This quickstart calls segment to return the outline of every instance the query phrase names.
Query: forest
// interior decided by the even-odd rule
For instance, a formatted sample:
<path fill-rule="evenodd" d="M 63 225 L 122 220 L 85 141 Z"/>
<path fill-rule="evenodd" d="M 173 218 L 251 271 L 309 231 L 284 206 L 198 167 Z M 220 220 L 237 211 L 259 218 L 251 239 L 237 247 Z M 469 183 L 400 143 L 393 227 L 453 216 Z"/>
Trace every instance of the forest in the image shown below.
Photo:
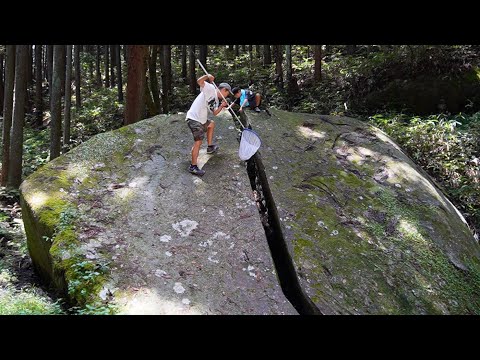
<path fill-rule="evenodd" d="M 389 136 L 461 213 L 477 246 L 480 227 L 480 45 L 281 45 L 0 45 L 0 119 L 2 123 L 0 197 L 0 315 L 69 314 L 111 314 L 116 312 L 110 304 L 68 300 L 39 275 L 30 257 L 23 220 L 20 187 L 23 181 L 57 158 L 64 157 L 81 145 L 97 137 L 160 115 L 185 114 L 201 90 L 196 80 L 204 74 L 197 59 L 214 75 L 216 84 L 225 83 L 261 94 L 262 104 L 259 108 L 309 116 L 327 115 L 338 119 L 353 118 L 378 129 Z M 461 280 L 451 280 L 457 286 L 468 283 L 468 293 L 480 295 L 480 272 L 473 272 Z M 75 265 L 84 266 L 83 281 L 98 275 L 85 260 Z M 466 313 L 480 313 L 480 304 L 465 300 Z M 73 213 L 60 212 L 59 222 L 66 225 Z M 417 313 L 414 305 L 405 305 L 399 313 Z M 441 312 L 427 306 L 422 311 L 434 313 Z M 75 299 L 87 299 L 83 293 Z M 317 306 L 320 300 L 312 297 Z M 478 260 L 473 267 L 480 268 Z M 451 309 L 443 313 L 456 313 Z"/>

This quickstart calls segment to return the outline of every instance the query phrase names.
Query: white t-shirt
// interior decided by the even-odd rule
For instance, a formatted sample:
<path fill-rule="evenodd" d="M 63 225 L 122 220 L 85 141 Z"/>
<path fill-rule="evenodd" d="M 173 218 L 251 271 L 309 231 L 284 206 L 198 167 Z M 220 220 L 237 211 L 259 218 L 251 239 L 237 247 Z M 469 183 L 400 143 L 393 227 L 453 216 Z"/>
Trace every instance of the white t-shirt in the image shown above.
<path fill-rule="evenodd" d="M 219 103 L 214 85 L 211 84 L 205 81 L 200 93 L 196 98 L 192 104 L 186 115 L 186 119 L 192 119 L 198 121 L 203 124 L 207 123 L 208 112 L 218 108 Z"/>

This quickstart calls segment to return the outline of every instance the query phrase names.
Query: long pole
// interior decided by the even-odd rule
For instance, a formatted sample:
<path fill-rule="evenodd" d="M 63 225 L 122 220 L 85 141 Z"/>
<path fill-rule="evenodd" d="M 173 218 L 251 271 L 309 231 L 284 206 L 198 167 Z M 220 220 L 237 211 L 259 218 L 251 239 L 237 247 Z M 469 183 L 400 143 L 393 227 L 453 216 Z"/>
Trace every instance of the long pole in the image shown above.
<path fill-rule="evenodd" d="M 232 111 L 233 114 L 238 122 L 239 122 L 243 129 L 245 129 L 245 127 L 241 121 L 240 120 L 235 113 L 235 112 Z M 221 92 L 218 88 L 216 84 L 212 81 L 213 84 L 222 97 L 224 101 L 228 103 L 227 101 Z M 198 58 L 197 61 L 206 75 L 210 75 L 208 73 Z"/>

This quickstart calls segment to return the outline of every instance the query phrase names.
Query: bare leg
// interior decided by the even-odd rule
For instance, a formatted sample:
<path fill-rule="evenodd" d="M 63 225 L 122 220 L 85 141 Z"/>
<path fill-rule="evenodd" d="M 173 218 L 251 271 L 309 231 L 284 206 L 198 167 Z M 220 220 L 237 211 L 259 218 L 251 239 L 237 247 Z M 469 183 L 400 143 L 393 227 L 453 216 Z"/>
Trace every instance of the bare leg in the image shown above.
<path fill-rule="evenodd" d="M 207 141 L 208 145 L 212 145 L 213 140 L 213 136 L 215 124 L 214 121 L 211 121 L 209 125 L 207 127 Z"/>
<path fill-rule="evenodd" d="M 197 161 L 199 153 L 200 148 L 203 141 L 204 140 L 198 140 L 196 141 L 195 141 L 193 146 L 192 149 L 192 160 L 191 164 L 193 165 L 197 165 Z"/>
<path fill-rule="evenodd" d="M 255 97 L 256 105 L 256 107 L 260 106 L 261 102 L 261 96 L 258 92 Z"/>

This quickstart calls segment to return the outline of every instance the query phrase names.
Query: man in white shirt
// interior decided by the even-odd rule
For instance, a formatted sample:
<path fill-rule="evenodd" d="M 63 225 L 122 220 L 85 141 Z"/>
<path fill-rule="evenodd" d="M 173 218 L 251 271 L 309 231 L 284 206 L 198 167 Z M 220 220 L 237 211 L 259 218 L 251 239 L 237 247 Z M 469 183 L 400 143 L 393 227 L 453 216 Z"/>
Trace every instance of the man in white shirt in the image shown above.
<path fill-rule="evenodd" d="M 206 133 L 208 146 L 207 149 L 207 154 L 213 154 L 219 149 L 218 145 L 212 143 L 215 124 L 213 120 L 208 120 L 208 113 L 212 112 L 214 116 L 218 115 L 222 109 L 228 106 L 224 100 L 219 106 L 219 100 L 227 97 L 231 92 L 230 84 L 224 83 L 219 84 L 217 92 L 214 85 L 206 81 L 207 79 L 212 82 L 214 81 L 214 76 L 210 74 L 200 77 L 197 81 L 201 90 L 200 94 L 195 99 L 187 113 L 186 118 L 187 123 L 192 132 L 194 139 L 194 144 L 192 148 L 192 157 L 191 164 L 188 171 L 195 175 L 202 176 L 206 173 L 204 170 L 198 168 L 197 161 L 200 148 Z"/>

